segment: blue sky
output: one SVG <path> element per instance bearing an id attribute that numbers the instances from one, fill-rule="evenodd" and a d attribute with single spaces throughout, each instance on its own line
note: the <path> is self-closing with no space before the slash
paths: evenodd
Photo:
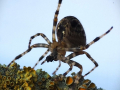
<path id="1" fill-rule="evenodd" d="M 63 0 L 58 18 L 58 22 L 59 21 L 64 17 L 69 15 L 74 16 L 78 18 L 82 24 L 85 30 L 87 39 L 87 43 L 91 42 L 95 37 L 99 36 L 105 32 L 112 26 L 113 26 L 113 30 L 99 41 L 92 45 L 89 49 L 85 50 L 86 51 L 98 62 L 99 66 L 91 73 L 87 76 L 86 75 L 85 79 L 89 79 L 93 81 L 98 87 L 102 87 L 106 90 L 120 90 L 120 47 L 120 12 L 120 1 L 118 0 Z M 52 1 L 44 0 L 0 0 L 0 63 L 8 65 L 15 57 L 16 56 L 24 51 L 28 48 L 28 44 L 30 37 L 31 36 L 37 33 L 44 33 L 51 41 L 52 39 L 52 31 L 53 19 L 55 11 L 57 7 L 58 0 L 50 0 Z M 33 67 L 39 58 L 46 50 L 45 48 L 36 48 L 38 49 L 33 49 L 32 51 L 16 61 L 21 67 L 25 66 L 29 66 Z M 71 59 L 83 65 L 83 75 L 93 68 L 94 64 L 84 55 L 81 55 Z M 57 60 L 56 62 L 46 63 L 42 65 L 38 64 L 35 69 L 39 69 L 41 68 L 45 71 L 52 75 L 52 72 L 55 70 L 59 63 Z M 60 68 L 57 73 L 57 74 L 61 74 L 68 70 L 69 68 L 68 64 L 62 63 L 61 67 Z M 46 43 L 44 39 L 41 37 L 36 37 L 32 42 L 32 44 L 39 43 Z M 73 67 L 73 70 L 67 75 L 69 75 L 73 72 L 77 72 L 80 70 L 76 67 Z M 67 55 L 69 54 L 68 52 Z"/>

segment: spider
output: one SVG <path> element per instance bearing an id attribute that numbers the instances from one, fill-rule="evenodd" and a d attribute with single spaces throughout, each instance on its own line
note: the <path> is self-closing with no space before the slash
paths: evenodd
<path id="1" fill-rule="evenodd" d="M 44 58 L 49 51 L 52 53 L 46 57 L 46 58 L 41 64 L 45 63 L 46 61 L 49 62 L 55 61 L 59 61 L 59 65 L 53 73 L 54 74 L 55 74 L 61 65 L 61 61 L 68 64 L 71 67 L 62 75 L 65 76 L 72 70 L 73 66 L 75 66 L 79 68 L 80 70 L 77 74 L 77 79 L 76 77 L 75 83 L 78 83 L 78 80 L 81 78 L 83 69 L 81 64 L 78 63 L 72 60 L 71 59 L 76 56 L 79 55 L 85 54 L 95 65 L 95 67 L 93 68 L 87 73 L 82 77 L 84 77 L 94 70 L 98 65 L 98 64 L 90 55 L 90 54 L 82 50 L 88 49 L 92 44 L 96 42 L 111 31 L 113 27 L 112 27 L 106 32 L 100 36 L 95 38 L 94 40 L 87 44 L 86 43 L 86 37 L 84 29 L 82 25 L 78 19 L 76 17 L 72 16 L 67 16 L 61 19 L 57 26 L 57 20 L 59 12 L 60 7 L 62 2 L 62 0 L 59 0 L 56 12 L 55 13 L 53 21 L 52 38 L 52 42 L 42 33 L 38 33 L 32 36 L 31 37 L 29 41 L 28 49 L 21 54 L 15 57 L 15 59 L 11 61 L 7 67 L 8 67 L 16 60 L 20 58 L 24 55 L 29 52 L 34 48 L 42 47 L 47 48 L 48 48 L 46 52 L 40 57 L 38 61 L 34 66 L 33 68 L 35 68 L 35 67 L 39 62 L 40 61 Z M 31 40 L 38 36 L 42 36 L 45 39 L 48 44 L 41 43 L 37 43 L 33 45 L 31 45 Z M 70 51 L 74 53 L 72 53 L 66 57 L 65 56 L 65 55 L 67 51 Z M 58 40 L 59 41 L 56 41 L 55 34 L 56 32 Z"/>

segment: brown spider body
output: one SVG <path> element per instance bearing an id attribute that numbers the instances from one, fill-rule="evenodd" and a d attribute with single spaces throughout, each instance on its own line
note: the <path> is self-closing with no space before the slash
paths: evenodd
<path id="1" fill-rule="evenodd" d="M 65 17 L 61 20 L 60 21 L 57 26 L 56 30 L 57 34 L 58 42 L 55 42 L 51 43 L 50 47 L 49 45 L 49 49 L 52 53 L 55 48 L 59 48 L 57 51 L 58 55 L 56 60 L 55 58 L 55 62 L 57 60 L 62 60 L 63 57 L 65 57 L 66 51 L 64 50 L 60 50 L 63 48 L 72 48 L 80 46 L 85 46 L 86 44 L 86 37 L 85 32 L 82 25 L 78 19 L 76 17 L 72 16 L 69 16 Z"/>
<path id="2" fill-rule="evenodd" d="M 72 48 L 80 46 L 85 46 L 86 44 L 86 37 L 85 32 L 82 25 L 78 19 L 76 17 L 72 16 L 66 16 L 68 17 L 64 17 L 58 24 L 56 29 L 57 33 L 58 42 L 64 42 L 66 48 Z"/>
<path id="3" fill-rule="evenodd" d="M 114 27 L 112 27 L 106 32 L 100 36 L 95 38 L 94 40 L 87 44 L 86 43 L 86 37 L 85 32 L 82 25 L 79 20 L 75 17 L 73 16 L 69 16 L 65 17 L 57 24 L 57 19 L 59 12 L 60 7 L 62 2 L 62 0 L 59 0 L 57 9 L 55 13 L 53 21 L 52 38 L 52 42 L 42 33 L 38 33 L 32 36 L 31 37 L 29 42 L 28 49 L 22 53 L 15 57 L 15 59 L 10 62 L 7 67 L 8 67 L 16 60 L 20 58 L 24 55 L 32 50 L 33 48 L 37 48 L 41 47 L 48 48 L 46 52 L 40 57 L 38 61 L 34 66 L 33 68 L 35 68 L 35 67 L 39 62 L 40 61 L 44 58 L 49 51 L 52 53 L 46 57 L 46 60 L 44 60 L 41 64 L 45 63 L 47 61 L 48 62 L 52 62 L 54 59 L 55 61 L 59 60 L 59 65 L 53 73 L 54 75 L 61 65 L 61 61 L 68 64 L 70 67 L 62 76 L 62 77 L 65 76 L 72 70 L 73 66 L 75 66 L 79 68 L 80 70 L 76 75 L 76 77 L 74 83 L 78 83 L 80 78 L 81 78 L 82 74 L 82 69 L 83 71 L 82 65 L 76 62 L 77 61 L 70 60 L 75 56 L 84 54 L 94 63 L 95 67 L 93 68 L 87 73 L 82 77 L 84 77 L 93 71 L 98 65 L 96 61 L 90 56 L 90 54 L 82 50 L 88 49 L 87 48 L 99 40 L 104 36 L 109 33 L 112 29 Z M 31 45 L 31 40 L 38 36 L 42 36 L 45 39 L 48 44 L 41 43 L 37 43 L 33 45 Z M 65 55 L 67 51 L 70 51 L 74 53 L 72 53 L 66 57 L 65 56 Z M 57 32 L 58 43 L 57 41 L 56 41 L 55 32 Z"/>

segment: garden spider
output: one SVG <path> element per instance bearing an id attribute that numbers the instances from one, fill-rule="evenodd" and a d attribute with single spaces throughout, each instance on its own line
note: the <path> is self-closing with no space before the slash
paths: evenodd
<path id="1" fill-rule="evenodd" d="M 65 17 L 57 24 L 57 17 L 58 17 L 60 6 L 62 2 L 62 0 L 59 0 L 57 10 L 56 10 L 53 22 L 52 37 L 52 42 L 50 42 L 50 41 L 44 34 L 40 33 L 34 34 L 36 35 L 31 36 L 29 43 L 28 48 L 26 51 L 19 55 L 15 57 L 15 59 L 9 63 L 8 67 L 16 60 L 20 58 L 24 55 L 32 50 L 32 48 L 42 47 L 47 48 L 48 48 L 46 52 L 40 57 L 38 61 L 33 68 L 38 64 L 40 60 L 42 60 L 49 51 L 52 53 L 50 55 L 46 57 L 46 61 L 45 59 L 41 64 L 42 64 L 47 61 L 48 62 L 52 62 L 53 60 L 58 61 L 59 59 L 59 65 L 55 71 L 52 73 L 55 74 L 57 70 L 58 70 L 61 65 L 61 61 L 68 64 L 71 67 L 61 76 L 65 76 L 72 70 L 73 66 L 75 66 L 79 68 L 80 70 L 77 74 L 77 79 L 76 77 L 75 83 L 78 83 L 78 80 L 81 78 L 82 74 L 82 69 L 83 71 L 82 65 L 70 59 L 78 55 L 85 54 L 95 65 L 96 66 L 83 76 L 83 77 L 87 75 L 95 69 L 98 65 L 98 63 L 86 52 L 82 50 L 84 50 L 90 47 L 89 46 L 96 42 L 111 31 L 113 27 L 112 27 L 106 32 L 102 35 L 98 37 L 97 37 L 92 41 L 90 43 L 86 44 L 86 36 L 82 25 L 77 18 L 73 16 L 69 16 Z M 41 36 L 46 40 L 48 44 L 40 43 L 35 44 L 31 46 L 31 40 L 38 36 Z M 65 58 L 66 51 L 70 51 L 74 53 L 72 53 L 66 57 Z M 58 42 L 56 41 L 55 34 L 55 29 L 57 33 Z M 56 28 L 56 24 L 57 26 Z"/>

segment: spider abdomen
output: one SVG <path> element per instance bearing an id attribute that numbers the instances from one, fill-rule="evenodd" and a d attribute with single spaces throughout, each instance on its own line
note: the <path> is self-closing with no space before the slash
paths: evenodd
<path id="1" fill-rule="evenodd" d="M 57 34 L 58 42 L 64 42 L 66 45 L 66 47 L 71 48 L 79 46 L 85 46 L 86 44 L 86 37 L 84 29 L 82 25 L 78 19 L 76 17 L 72 16 L 68 16 L 66 17 L 65 17 L 58 23 L 57 28 Z"/>

